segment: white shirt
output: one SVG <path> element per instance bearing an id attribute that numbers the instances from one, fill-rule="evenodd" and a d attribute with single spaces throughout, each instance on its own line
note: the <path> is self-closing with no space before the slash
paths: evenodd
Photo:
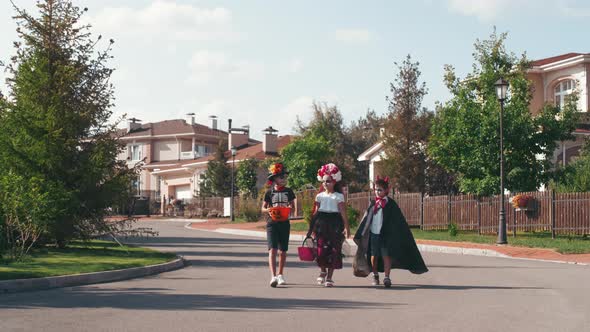
<path id="1" fill-rule="evenodd" d="M 338 205 L 339 203 L 344 202 L 344 195 L 337 192 L 329 193 L 325 191 L 320 193 L 316 197 L 315 201 L 319 203 L 318 211 L 323 212 L 340 212 Z"/>
<path id="2" fill-rule="evenodd" d="M 383 215 L 382 208 L 379 208 L 375 214 L 373 216 L 371 226 L 371 233 L 376 234 L 380 234 L 381 229 L 383 221 Z M 384 204 L 388 203 L 387 202 L 387 197 L 384 197 L 385 201 Z"/>

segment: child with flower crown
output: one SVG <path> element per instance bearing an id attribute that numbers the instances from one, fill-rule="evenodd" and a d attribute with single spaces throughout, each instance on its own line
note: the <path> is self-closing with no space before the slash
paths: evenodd
<path id="1" fill-rule="evenodd" d="M 289 207 L 293 208 L 293 203 L 295 198 L 295 194 L 291 188 L 286 187 L 288 172 L 282 163 L 276 163 L 269 166 L 268 183 L 271 187 L 265 194 L 262 209 L 263 213 L 268 214 L 266 227 L 269 256 L 269 267 L 271 274 L 270 286 L 274 288 L 278 285 L 285 285 L 286 281 L 283 275 L 285 266 L 290 234 L 290 222 L 288 217 L 276 219 L 271 217 L 273 212 L 270 208 L 277 207 Z M 279 255 L 279 269 L 277 275 L 276 266 L 276 262 L 277 250 Z"/>
<path id="2" fill-rule="evenodd" d="M 318 284 L 328 287 L 334 286 L 333 275 L 334 269 L 342 269 L 342 245 L 344 240 L 350 236 L 350 232 L 344 199 L 340 186 L 340 182 L 342 178 L 341 172 L 335 164 L 331 163 L 323 166 L 318 170 L 317 176 L 318 180 L 322 182 L 322 191 L 316 195 L 313 214 L 309 232 L 314 234 L 317 241 L 318 253 L 316 260 L 321 271 L 317 280 Z"/>
<path id="3" fill-rule="evenodd" d="M 365 255 L 373 274 L 372 283 L 374 287 L 380 284 L 378 272 L 384 272 L 383 285 L 387 288 L 391 287 L 390 272 L 392 268 L 405 269 L 417 275 L 428 271 L 404 216 L 396 202 L 388 196 L 389 190 L 389 177 L 382 178 L 378 177 L 374 184 L 375 198 L 371 203 L 365 213 L 355 236 L 354 240 L 358 247 L 356 257 Z"/>

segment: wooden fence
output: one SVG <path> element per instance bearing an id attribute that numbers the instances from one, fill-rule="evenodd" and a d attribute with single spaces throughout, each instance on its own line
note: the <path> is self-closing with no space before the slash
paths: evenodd
<path id="1" fill-rule="evenodd" d="M 475 231 L 482 234 L 497 233 L 498 228 L 500 204 L 500 196 L 480 198 L 472 195 L 465 195 L 423 196 L 417 192 L 416 193 L 398 194 L 393 197 L 400 207 L 406 218 L 409 225 L 419 227 L 426 230 L 442 230 L 447 229 L 450 223 L 456 224 L 459 229 Z M 528 211 L 519 211 L 513 208 L 506 196 L 505 207 L 507 226 L 507 232 L 534 231 L 543 231 L 550 232 L 554 235 L 575 234 L 590 234 L 590 193 L 528 192 L 534 199 Z M 368 208 L 370 200 L 374 195 L 369 192 L 347 194 L 347 203 L 362 213 Z"/>
<path id="2" fill-rule="evenodd" d="M 419 227 L 425 230 L 446 230 L 450 223 L 455 223 L 460 230 L 476 231 L 481 234 L 497 233 L 498 227 L 500 204 L 500 196 L 479 198 L 472 195 L 463 195 L 423 196 L 418 193 L 409 193 L 405 194 L 397 194 L 393 197 L 400 207 L 406 218 L 409 225 Z M 518 211 L 512 207 L 507 198 L 504 203 L 508 233 L 540 231 L 550 232 L 554 235 L 581 234 L 590 234 L 590 193 L 528 192 L 534 198 L 529 211 Z M 368 207 L 370 202 L 374 197 L 372 192 L 361 192 L 346 195 L 347 204 L 359 211 L 361 216 Z M 304 206 L 312 206 L 316 190 L 296 192 L 295 208 L 292 212 L 292 218 L 302 218 Z M 223 198 L 196 198 L 200 208 L 223 211 Z M 235 213 L 240 215 L 240 200 L 236 197 L 234 205 Z"/>

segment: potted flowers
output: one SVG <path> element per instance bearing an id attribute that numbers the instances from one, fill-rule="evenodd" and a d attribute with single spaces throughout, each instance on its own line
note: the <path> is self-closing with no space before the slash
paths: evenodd
<path id="1" fill-rule="evenodd" d="M 532 205 L 534 198 L 532 195 L 524 194 L 517 194 L 510 199 L 510 201 L 512 205 L 515 209 L 517 211 L 527 211 L 532 210 Z"/>

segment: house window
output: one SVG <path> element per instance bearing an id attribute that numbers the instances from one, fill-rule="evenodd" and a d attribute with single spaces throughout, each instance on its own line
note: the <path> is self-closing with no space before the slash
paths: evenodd
<path id="1" fill-rule="evenodd" d="M 156 198 L 159 198 L 161 191 L 161 180 L 162 182 L 161 176 L 156 176 L 155 185 L 155 194 Z"/>
<path id="2" fill-rule="evenodd" d="M 141 181 L 139 175 L 138 177 L 132 180 L 132 192 L 136 195 L 141 195 Z"/>
<path id="3" fill-rule="evenodd" d="M 555 105 L 559 108 L 563 107 L 564 103 L 565 105 L 565 100 L 566 96 L 570 94 L 574 91 L 575 87 L 575 81 L 573 80 L 567 80 L 565 81 L 560 82 L 555 86 L 554 91 L 554 99 Z"/>
<path id="4" fill-rule="evenodd" d="M 196 150 L 198 156 L 200 157 L 209 155 L 211 152 L 211 150 L 209 146 L 203 145 L 199 145 L 195 147 L 195 151 Z"/>
<path id="5" fill-rule="evenodd" d="M 131 145 L 130 148 L 130 152 L 131 160 L 136 161 L 141 160 L 142 156 L 141 151 L 141 145 Z"/>

